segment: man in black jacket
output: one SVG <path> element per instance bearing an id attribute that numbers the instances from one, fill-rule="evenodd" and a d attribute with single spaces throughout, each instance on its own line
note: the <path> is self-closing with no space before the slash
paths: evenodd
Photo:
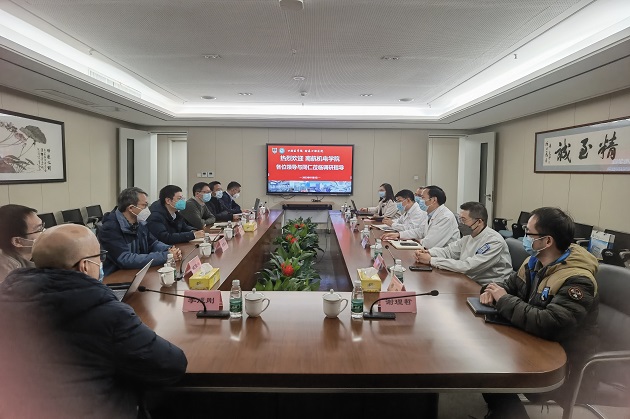
<path id="1" fill-rule="evenodd" d="M 150 207 L 151 214 L 148 218 L 147 223 L 150 233 L 162 242 L 171 245 L 191 241 L 191 240 L 204 237 L 204 230 L 197 230 L 189 225 L 179 211 L 184 210 L 187 204 L 180 187 L 173 185 L 167 185 L 159 191 L 159 200 L 152 203 Z"/>
<path id="2" fill-rule="evenodd" d="M 36 267 L 16 270 L 0 285 L 0 327 L 5 337 L 0 344 L 0 395 L 0 417 L 89 418 L 130 418 L 143 417 L 139 396 L 144 389 L 176 383 L 185 373 L 187 362 L 186 357 L 180 349 L 158 336 L 141 321 L 130 306 L 118 301 L 110 289 L 101 283 L 103 254 L 94 234 L 84 226 L 68 224 L 53 227 L 40 235 L 33 248 L 33 257 Z"/>
<path id="3" fill-rule="evenodd" d="M 223 194 L 222 199 L 225 206 L 231 214 L 241 214 L 242 210 L 238 203 L 235 200 L 239 198 L 241 190 L 241 186 L 237 181 L 232 181 L 228 183 L 227 190 Z"/>
<path id="4" fill-rule="evenodd" d="M 225 204 L 223 200 L 224 191 L 222 189 L 221 183 L 217 181 L 214 181 L 209 184 L 212 196 L 211 200 L 208 202 L 206 202 L 206 205 L 214 215 L 216 217 L 216 221 L 220 222 L 231 221 L 235 221 L 239 219 L 239 216 L 234 215 L 228 208 Z"/>
<path id="5" fill-rule="evenodd" d="M 538 395 L 526 395 L 533 401 L 554 400 L 565 408 L 569 402 L 569 396 L 575 380 L 575 368 L 580 367 L 586 357 L 597 350 L 598 340 L 597 318 L 598 306 L 597 284 L 595 277 L 598 266 L 596 258 L 580 246 L 572 243 L 574 235 L 574 224 L 570 217 L 558 208 L 543 207 L 533 211 L 527 225 L 523 245 L 530 256 L 517 271 L 510 276 L 504 283 L 490 284 L 482 288 L 480 301 L 485 304 L 495 304 L 499 315 L 508 320 L 515 326 L 541 338 L 559 342 L 567 353 L 568 375 L 563 386 L 549 393 Z M 489 418 L 528 418 L 516 394 L 483 394 L 491 411 Z"/>

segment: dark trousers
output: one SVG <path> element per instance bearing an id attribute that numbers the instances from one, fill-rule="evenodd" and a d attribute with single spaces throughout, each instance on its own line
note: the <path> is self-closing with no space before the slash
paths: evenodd
<path id="1" fill-rule="evenodd" d="M 483 397 L 488 405 L 489 412 L 486 418 L 489 419 L 529 419 L 529 417 L 517 394 L 501 393 L 482 393 Z"/>

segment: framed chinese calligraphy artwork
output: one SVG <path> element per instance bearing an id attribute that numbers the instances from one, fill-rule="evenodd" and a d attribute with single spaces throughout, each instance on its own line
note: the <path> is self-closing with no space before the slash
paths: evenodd
<path id="1" fill-rule="evenodd" d="M 589 173 L 626 174 L 630 173 L 630 117 L 549 131 L 535 133 L 535 173 Z"/>
<path id="2" fill-rule="evenodd" d="M 38 183 L 49 182 L 66 182 L 64 122 L 56 121 L 7 111 L 0 109 L 0 184 Z"/>

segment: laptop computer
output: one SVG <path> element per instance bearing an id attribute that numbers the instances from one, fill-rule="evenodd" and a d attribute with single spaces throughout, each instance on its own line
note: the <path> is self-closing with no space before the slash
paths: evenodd
<path id="1" fill-rule="evenodd" d="M 354 213 L 358 216 L 373 216 L 374 214 L 370 212 L 362 212 L 358 211 L 358 210 L 354 201 L 354 200 L 351 199 L 351 201 L 353 208 Z"/>
<path id="2" fill-rule="evenodd" d="M 139 271 L 135 274 L 134 278 L 129 285 L 123 284 L 111 284 L 112 291 L 119 301 L 124 301 L 122 300 L 135 292 L 145 276 L 147 272 L 151 266 L 153 259 L 152 259 Z"/>
<path id="3" fill-rule="evenodd" d="M 258 198 L 256 198 L 254 208 L 253 206 L 254 210 L 254 211 L 258 211 L 258 210 L 260 203 L 260 199 Z"/>

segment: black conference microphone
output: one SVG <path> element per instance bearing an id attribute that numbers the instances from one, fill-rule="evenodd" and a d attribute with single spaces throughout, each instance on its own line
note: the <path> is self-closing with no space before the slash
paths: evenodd
<path id="1" fill-rule="evenodd" d="M 228 318 L 230 315 L 229 311 L 208 311 L 206 307 L 205 303 L 202 299 L 192 296 L 187 296 L 179 294 L 160 291 L 149 289 L 143 286 L 139 286 L 138 289 L 139 292 L 151 292 L 168 295 L 175 296 L 192 299 L 200 302 L 203 306 L 203 311 L 197 312 L 196 317 L 199 318 Z"/>
<path id="2" fill-rule="evenodd" d="M 363 318 L 373 320 L 387 319 L 392 320 L 396 319 L 396 313 L 390 312 L 378 312 L 374 313 L 373 310 L 374 305 L 378 302 L 384 300 L 401 298 L 423 296 L 436 296 L 440 293 L 436 290 L 432 290 L 431 292 L 425 293 L 414 294 L 393 296 L 380 298 L 374 301 L 370 308 L 370 310 L 368 313 L 367 311 L 363 313 Z"/>
<path id="3" fill-rule="evenodd" d="M 180 268 L 175 278 L 176 281 L 183 279 L 184 275 L 183 269 L 185 260 L 198 248 L 201 246 L 197 243 L 192 250 L 183 258 L 180 264 Z"/>

